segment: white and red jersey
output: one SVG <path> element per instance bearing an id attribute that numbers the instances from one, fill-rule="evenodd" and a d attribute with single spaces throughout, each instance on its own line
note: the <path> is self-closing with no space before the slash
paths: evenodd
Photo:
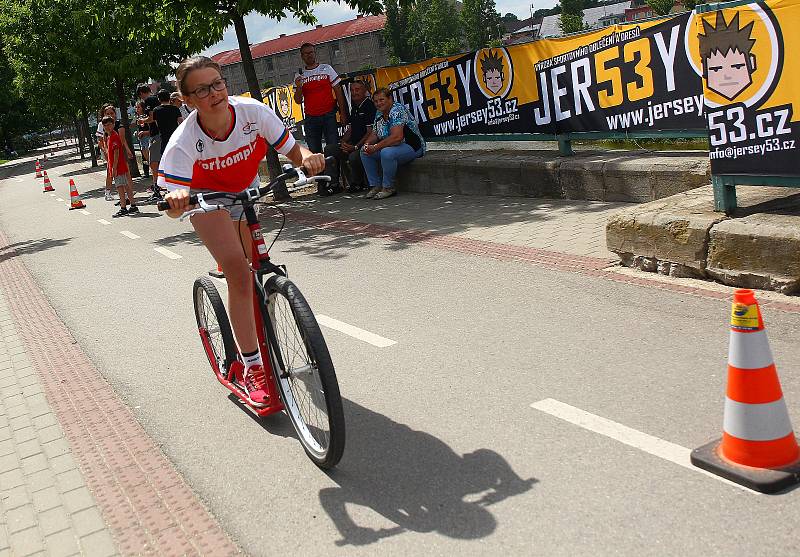
<path id="1" fill-rule="evenodd" d="M 258 165 L 267 153 L 267 141 L 279 153 L 286 154 L 295 146 L 295 140 L 278 116 L 266 105 L 253 99 L 231 96 L 228 100 L 232 118 L 231 127 L 223 138 L 216 139 L 204 129 L 198 118 L 198 111 L 194 111 L 183 121 L 172 135 L 162 154 L 158 174 L 158 185 L 171 191 L 178 188 L 204 189 L 231 192 L 241 192 L 258 180 Z"/>
<path id="2" fill-rule="evenodd" d="M 329 64 L 318 64 L 316 68 L 312 69 L 304 69 L 301 74 L 295 75 L 295 80 L 300 76 L 303 96 L 305 114 L 309 116 L 318 116 L 326 114 L 332 111 L 336 103 L 336 99 L 333 92 L 333 87 L 339 84 L 341 80 L 335 70 Z"/>

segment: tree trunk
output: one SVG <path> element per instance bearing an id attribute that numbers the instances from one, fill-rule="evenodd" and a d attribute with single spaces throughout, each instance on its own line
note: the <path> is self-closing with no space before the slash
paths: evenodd
<path id="1" fill-rule="evenodd" d="M 249 44 L 243 16 L 234 10 L 231 13 L 231 18 L 234 24 L 244 71 L 248 85 L 249 90 L 252 98 L 257 100 L 263 103 L 263 99 L 254 66 Z M 281 170 L 278 153 L 269 145 L 266 157 L 268 171 L 271 179 L 281 174 Z M 275 185 L 274 192 L 274 198 L 277 200 L 286 200 L 290 198 L 285 182 L 283 181 Z"/>
<path id="2" fill-rule="evenodd" d="M 80 121 L 77 118 L 74 122 L 74 126 L 76 139 L 76 146 L 81 160 L 84 160 L 85 156 L 84 151 L 84 136 Z"/>
<path id="3" fill-rule="evenodd" d="M 133 138 L 127 111 L 128 102 L 125 96 L 123 82 L 119 77 L 115 77 L 115 87 L 121 115 L 122 124 L 126 130 L 126 141 L 131 150 L 133 157 L 128 159 L 128 164 L 132 177 L 137 178 L 141 176 L 133 145 Z"/>
<path id="4" fill-rule="evenodd" d="M 94 147 L 94 143 L 91 137 L 92 130 L 90 128 L 88 121 L 88 112 L 85 106 L 82 106 L 81 113 L 82 123 L 84 127 L 86 134 L 86 138 L 88 143 L 92 167 L 98 167 L 97 154 Z"/>

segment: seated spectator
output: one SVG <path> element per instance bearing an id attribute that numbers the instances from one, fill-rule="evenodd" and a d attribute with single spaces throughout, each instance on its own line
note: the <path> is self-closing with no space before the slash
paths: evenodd
<path id="1" fill-rule="evenodd" d="M 181 95 L 178 91 L 175 91 L 170 94 L 170 104 L 178 108 L 183 118 L 186 119 L 189 115 L 191 111 L 185 104 Z"/>
<path id="2" fill-rule="evenodd" d="M 383 199 L 396 194 L 394 182 L 398 167 L 424 155 L 426 146 L 415 120 L 405 105 L 393 101 L 390 91 L 386 88 L 380 88 L 372 95 L 377 111 L 373 129 L 366 138 L 361 154 L 361 159 L 366 172 L 370 188 L 365 198 Z"/>
<path id="3" fill-rule="evenodd" d="M 359 152 L 373 127 L 376 113 L 375 105 L 368 95 L 366 84 L 360 80 L 352 81 L 350 86 L 351 98 L 350 125 L 342 137 L 338 145 L 326 145 L 324 152 L 326 157 L 331 156 L 335 157 L 335 161 L 327 164 L 325 174 L 331 176 L 332 180 L 330 186 L 335 191 L 340 191 L 340 166 L 343 170 L 348 184 L 347 189 L 348 193 L 355 193 L 366 189 L 365 176 Z"/>

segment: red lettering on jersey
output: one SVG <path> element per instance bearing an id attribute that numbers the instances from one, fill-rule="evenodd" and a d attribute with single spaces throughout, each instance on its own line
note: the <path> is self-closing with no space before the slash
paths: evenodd
<path id="1" fill-rule="evenodd" d="M 266 141 L 261 136 L 257 136 L 256 140 L 241 148 L 221 156 L 207 159 L 202 159 L 195 161 L 192 175 L 192 187 L 200 189 L 209 189 L 234 192 L 239 192 L 250 184 L 257 174 L 260 161 L 265 157 L 267 150 Z"/>

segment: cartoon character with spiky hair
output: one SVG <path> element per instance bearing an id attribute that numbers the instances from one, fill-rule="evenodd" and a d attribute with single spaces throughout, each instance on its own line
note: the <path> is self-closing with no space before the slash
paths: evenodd
<path id="1" fill-rule="evenodd" d="M 503 64 L 503 60 L 501 55 L 490 50 L 480 60 L 482 76 L 486 88 L 497 96 L 503 85 L 504 75 Z"/>
<path id="2" fill-rule="evenodd" d="M 288 117 L 291 114 L 290 109 L 289 92 L 287 88 L 282 88 L 278 90 L 278 95 L 279 111 L 284 117 Z"/>
<path id="3" fill-rule="evenodd" d="M 703 75 L 708 89 L 717 93 L 729 100 L 733 99 L 748 87 L 752 82 L 752 75 L 756 68 L 756 57 L 750 53 L 756 41 L 750 37 L 754 23 L 750 23 L 743 28 L 739 29 L 739 12 L 735 14 L 730 23 L 726 23 L 722 12 L 718 12 L 713 27 L 706 19 L 702 19 L 704 34 L 698 34 L 700 54 L 703 66 Z"/>

